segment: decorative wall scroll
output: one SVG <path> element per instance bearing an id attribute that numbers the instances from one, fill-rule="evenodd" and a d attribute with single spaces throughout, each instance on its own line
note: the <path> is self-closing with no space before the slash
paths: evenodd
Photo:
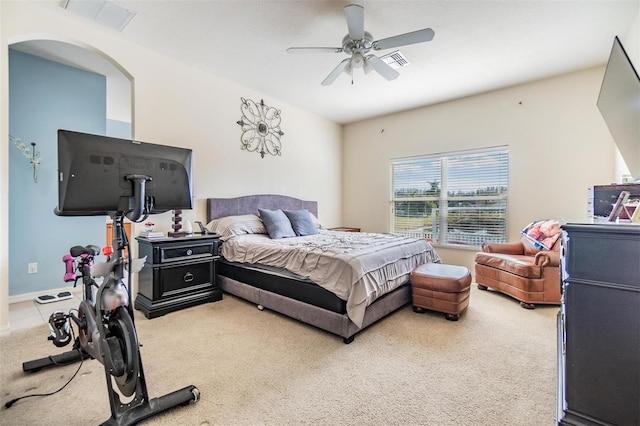
<path id="1" fill-rule="evenodd" d="M 280 126 L 281 120 L 281 111 L 265 104 L 263 100 L 258 104 L 249 99 L 241 98 L 241 106 L 242 118 L 236 123 L 242 127 L 241 144 L 241 149 L 251 152 L 258 152 L 263 159 L 266 154 L 281 156 L 281 143 L 280 139 L 284 134 L 281 130 Z"/>

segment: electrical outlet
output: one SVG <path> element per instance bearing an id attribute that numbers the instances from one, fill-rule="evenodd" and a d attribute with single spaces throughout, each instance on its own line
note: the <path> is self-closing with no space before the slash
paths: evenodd
<path id="1" fill-rule="evenodd" d="M 38 272 L 38 264 L 36 263 L 29 263 L 28 266 L 28 272 L 29 274 L 33 274 Z"/>

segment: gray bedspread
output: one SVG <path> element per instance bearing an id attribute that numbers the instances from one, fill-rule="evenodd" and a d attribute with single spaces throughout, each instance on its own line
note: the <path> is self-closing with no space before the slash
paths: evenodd
<path id="1" fill-rule="evenodd" d="M 310 279 L 347 302 L 347 314 L 357 327 L 361 327 L 366 307 L 378 298 L 408 281 L 410 272 L 419 265 L 431 262 L 441 263 L 440 257 L 426 240 L 386 234 L 341 232 L 322 230 L 317 235 L 273 240 L 266 235 L 258 234 L 244 235 L 231 238 L 222 244 L 222 255 L 227 261 L 281 267 Z"/>

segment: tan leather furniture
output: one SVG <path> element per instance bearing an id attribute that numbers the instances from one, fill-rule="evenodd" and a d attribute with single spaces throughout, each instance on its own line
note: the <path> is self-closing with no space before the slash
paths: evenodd
<path id="1" fill-rule="evenodd" d="M 559 251 L 561 243 L 559 238 L 549 250 L 539 250 L 532 245 L 527 238 L 523 236 L 520 242 L 499 244 L 495 243 L 487 243 L 483 244 L 481 253 L 477 253 L 475 257 L 475 280 L 479 289 L 485 290 L 491 288 L 507 294 L 520 301 L 522 307 L 529 309 L 535 308 L 535 304 L 560 304 L 561 298 L 560 292 Z"/>
<path id="2" fill-rule="evenodd" d="M 457 321 L 461 313 L 468 307 L 470 294 L 471 274 L 466 267 L 433 263 L 429 263 L 416 267 L 409 276 L 412 289 L 412 298 L 413 310 L 418 313 L 422 313 L 427 309 L 445 313 L 448 320 Z"/>

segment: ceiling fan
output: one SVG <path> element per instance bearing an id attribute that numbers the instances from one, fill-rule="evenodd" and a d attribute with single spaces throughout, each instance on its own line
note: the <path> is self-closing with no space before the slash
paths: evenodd
<path id="1" fill-rule="evenodd" d="M 339 53 L 343 52 L 351 56 L 339 63 L 329 75 L 322 81 L 322 85 L 329 85 L 335 81 L 342 71 L 353 76 L 353 68 L 362 68 L 366 74 L 374 70 L 387 80 L 393 80 L 399 76 L 398 72 L 378 57 L 368 53 L 372 50 L 378 50 L 389 49 L 407 45 L 431 41 L 435 34 L 431 27 L 374 41 L 372 35 L 364 30 L 364 9 L 361 5 L 352 4 L 344 7 L 348 30 L 342 41 L 342 47 L 291 47 L 287 49 L 287 53 L 313 53 L 320 52 Z"/>

